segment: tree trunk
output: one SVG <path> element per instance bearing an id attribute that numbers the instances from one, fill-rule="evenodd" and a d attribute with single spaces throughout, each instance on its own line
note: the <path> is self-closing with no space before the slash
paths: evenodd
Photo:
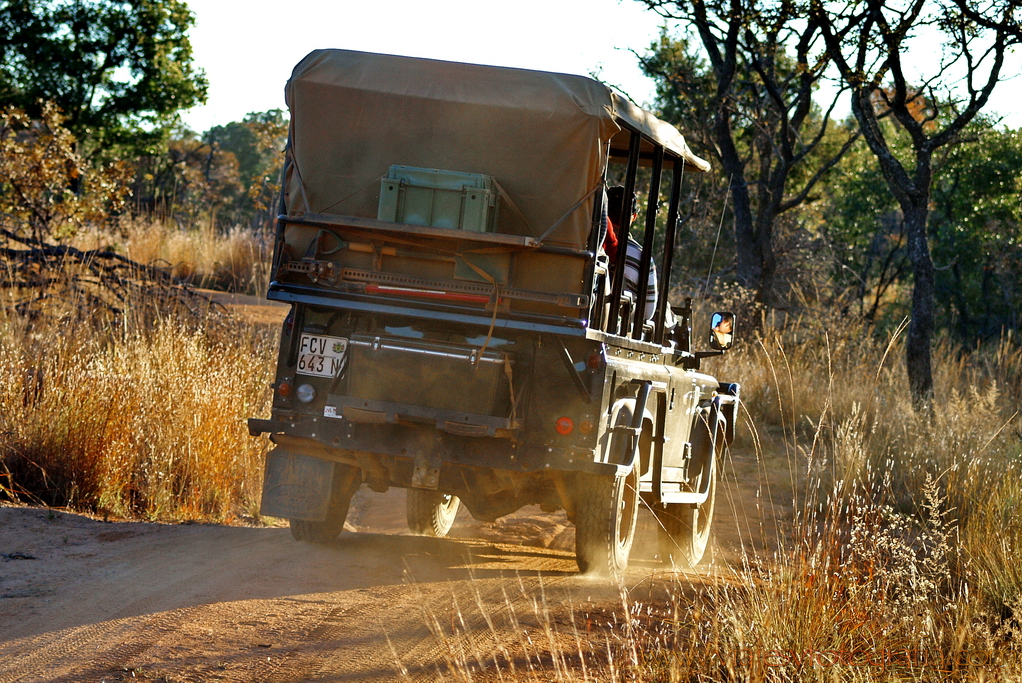
<path id="1" fill-rule="evenodd" d="M 998 326 L 1003 331 L 1004 323 L 1001 322 L 1000 326 L 991 323 L 1000 321 L 994 321 L 993 300 L 993 277 L 995 266 L 993 256 L 988 254 L 983 269 L 983 274 L 981 282 L 981 290 L 980 299 L 983 303 L 983 307 L 982 322 L 979 326 L 979 334 L 984 335 L 991 334 Z M 1008 310 L 1013 310 L 1009 302 Z M 1015 327 L 1014 322 L 1010 326 Z"/>
<path id="2" fill-rule="evenodd" d="M 911 315 L 906 347 L 906 363 L 911 395 L 914 405 L 919 406 L 928 404 L 933 395 L 933 384 L 930 347 L 934 324 L 935 273 L 927 238 L 926 226 L 928 210 L 926 197 L 903 209 L 910 260 L 912 264 L 914 281 L 912 294 Z"/>
<path id="3" fill-rule="evenodd" d="M 972 317 L 965 294 L 966 286 L 961 266 L 956 259 L 951 266 L 951 272 L 953 279 L 953 290 L 951 294 L 951 306 L 956 312 L 958 333 L 961 340 L 968 340 L 972 331 Z"/>
<path id="4" fill-rule="evenodd" d="M 776 202 L 771 198 L 766 198 L 759 207 L 755 225 L 754 244 L 759 272 L 759 279 L 756 291 L 756 301 L 771 306 L 775 305 L 774 279 L 777 268 L 776 258 L 773 249 L 773 227 L 777 217 Z"/>
<path id="5" fill-rule="evenodd" d="M 906 346 L 906 364 L 911 398 L 916 407 L 928 406 L 933 395 L 933 385 L 930 346 L 934 325 L 935 273 L 928 242 L 927 223 L 932 175 L 931 162 L 932 149 L 915 148 L 915 174 L 910 176 L 891 151 L 882 132 L 871 97 L 874 91 L 870 88 L 858 88 L 852 98 L 852 109 L 866 142 L 876 156 L 888 186 L 902 209 L 909 256 L 913 272 L 913 285 L 911 315 Z"/>
<path id="6" fill-rule="evenodd" d="M 761 248 L 757 241 L 749 191 L 743 173 L 735 173 L 732 182 L 732 207 L 735 223 L 736 252 L 737 260 L 736 266 L 737 276 L 743 286 L 755 291 L 758 299 L 762 286 L 763 265 Z"/>
<path id="7" fill-rule="evenodd" d="M 723 107 L 717 111 L 714 134 L 718 152 L 724 171 L 728 178 L 734 223 L 736 246 L 736 275 L 741 284 L 755 291 L 759 294 L 763 267 L 760 248 L 757 244 L 749 187 L 745 177 L 744 164 L 734 144 L 731 132 L 729 113 Z"/>

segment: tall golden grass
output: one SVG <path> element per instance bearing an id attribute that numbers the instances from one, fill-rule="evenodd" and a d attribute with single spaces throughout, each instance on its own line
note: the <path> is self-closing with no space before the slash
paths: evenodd
<path id="1" fill-rule="evenodd" d="M 119 320 L 100 320 L 83 309 L 89 303 L 72 301 L 42 311 L 42 319 L 24 319 L 13 313 L 8 301 L 0 309 L 0 495 L 134 518 L 228 520 L 257 514 L 262 458 L 267 442 L 248 436 L 244 419 L 269 413 L 269 385 L 274 372 L 278 331 L 212 317 L 207 325 L 174 312 L 152 321 L 153 307 L 126 302 Z M 171 274 L 195 285 L 261 294 L 267 287 L 270 247 L 266 236 L 239 228 L 220 233 L 206 223 L 183 229 L 167 222 L 136 222 L 116 227 L 89 227 L 72 236 L 72 244 L 82 249 L 111 249 L 138 262 L 167 267 Z"/>
<path id="2" fill-rule="evenodd" d="M 965 352 L 944 338 L 934 344 L 935 396 L 929 409 L 914 410 L 907 389 L 900 332 L 885 339 L 846 321 L 819 317 L 781 325 L 768 318 L 742 345 L 710 370 L 721 379 L 742 382 L 745 414 L 734 450 L 754 453 L 764 473 L 791 493 L 791 506 L 779 505 L 770 552 L 756 552 L 750 543 L 735 565 L 718 567 L 713 580 L 666 574 L 668 598 L 652 599 L 645 586 L 623 591 L 620 606 L 597 621 L 604 627 L 594 632 L 590 616 L 534 598 L 527 616 L 534 625 L 530 639 L 495 617 L 512 609 L 466 605 L 458 623 L 478 625 L 452 636 L 427 617 L 448 657 L 446 673 L 452 680 L 651 681 L 902 681 L 1017 680 L 1022 674 L 1022 463 L 1018 409 L 1022 350 L 1012 334 Z"/>
<path id="3" fill-rule="evenodd" d="M 437 632 L 449 654 L 447 672 L 454 680 L 873 681 L 1012 680 L 1022 668 L 1022 424 L 1017 413 L 1022 394 L 1022 346 L 1012 334 L 965 351 L 946 338 L 934 344 L 935 396 L 929 409 L 915 410 L 908 394 L 900 332 L 884 336 L 825 312 L 782 321 L 766 315 L 735 351 L 705 367 L 722 380 L 742 382 L 744 404 L 735 451 L 756 459 L 767 480 L 791 497 L 776 512 L 769 552 L 747 548 L 739 561 L 696 590 L 686 575 L 668 576 L 669 598 L 644 602 L 626 589 L 617 609 L 598 618 L 540 600 L 511 602 L 499 612 L 515 636 L 508 641 L 492 606 L 466 604 L 462 636 Z M 13 495 L 130 517 L 223 520 L 255 515 L 265 441 L 248 437 L 243 419 L 267 412 L 277 332 L 239 325 L 194 327 L 167 319 L 146 330 L 98 329 L 94 326 L 29 327 L 9 315 L 0 319 L 0 486 Z M 231 237 L 198 234 L 180 237 L 162 225 L 132 236 L 132 258 L 193 265 L 197 273 L 229 260 Z M 534 625 L 533 637 L 513 627 L 524 619 Z"/>
<path id="4" fill-rule="evenodd" d="M 72 241 L 75 246 L 84 249 L 112 248 L 128 258 L 140 263 L 165 267 L 173 276 L 199 287 L 228 290 L 257 295 L 265 293 L 269 278 L 269 263 L 272 250 L 272 236 L 236 226 L 226 231 L 218 230 L 206 222 L 183 228 L 170 222 L 155 220 L 147 221 L 135 220 L 123 224 L 117 230 L 94 227 L 77 233 Z"/>
<path id="5" fill-rule="evenodd" d="M 669 672 L 674 680 L 696 680 L 710 672 L 738 680 L 974 680 L 1013 677 L 1020 664 L 1016 609 L 1022 599 L 1020 453 L 1019 387 L 1022 376 L 1022 350 L 1012 334 L 965 352 L 944 338 L 934 346 L 935 396 L 929 408 L 914 410 L 908 393 L 900 331 L 883 340 L 848 322 L 817 316 L 810 322 L 782 327 L 766 324 L 729 362 L 729 373 L 742 380 L 749 420 L 744 433 L 758 436 L 763 459 L 783 459 L 795 486 L 794 513 L 764 574 L 735 568 L 726 584 L 707 593 L 708 605 L 690 607 L 686 614 L 701 614 L 678 625 L 691 641 L 710 642 L 722 657 L 715 663 L 687 656 L 675 657 Z"/>
<path id="6" fill-rule="evenodd" d="M 0 484 L 23 499 L 134 518 L 228 520 L 257 514 L 264 440 L 249 437 L 244 419 L 268 413 L 269 386 L 274 370 L 276 332 L 238 324 L 194 327 L 174 320 L 158 321 L 153 328 L 130 331 L 66 323 L 29 329 L 14 317 L 0 319 L 0 418 Z"/>

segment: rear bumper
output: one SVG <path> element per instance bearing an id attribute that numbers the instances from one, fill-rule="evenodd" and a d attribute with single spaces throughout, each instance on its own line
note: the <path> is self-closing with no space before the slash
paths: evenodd
<path id="1" fill-rule="evenodd" d="M 403 471 L 422 458 L 442 470 L 451 466 L 499 470 L 510 473 L 532 474 L 542 472 L 586 472 L 595 474 L 614 475 L 622 469 L 617 465 L 597 462 L 593 451 L 571 446 L 564 447 L 541 444 L 515 443 L 508 439 L 479 436 L 468 436 L 437 430 L 430 426 L 360 423 L 338 418 L 322 418 L 310 416 L 297 416 L 287 420 L 250 419 L 247 424 L 253 437 L 268 433 L 272 441 L 287 449 L 323 459 L 353 464 L 385 476 L 394 485 L 407 485 Z"/>

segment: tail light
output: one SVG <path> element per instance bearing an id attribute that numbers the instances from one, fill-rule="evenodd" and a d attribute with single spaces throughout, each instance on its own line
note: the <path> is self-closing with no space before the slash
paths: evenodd
<path id="1" fill-rule="evenodd" d="M 568 435 L 572 433 L 574 429 L 574 422 L 570 417 L 562 416 L 556 421 L 555 426 L 558 433 L 562 435 Z"/>

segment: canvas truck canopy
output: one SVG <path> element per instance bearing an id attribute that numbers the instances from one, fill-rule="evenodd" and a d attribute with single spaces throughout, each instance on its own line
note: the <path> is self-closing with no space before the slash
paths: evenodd
<path id="1" fill-rule="evenodd" d="M 316 50 L 298 63 L 285 89 L 291 116 L 291 163 L 286 184 L 288 215 L 321 214 L 377 219 L 381 181 L 395 165 L 490 175 L 500 187 L 502 204 L 497 232 L 526 236 L 584 249 L 592 222 L 593 196 L 601 181 L 609 145 L 627 147 L 627 128 L 642 133 L 646 147 L 652 140 L 693 170 L 708 170 L 709 165 L 690 151 L 680 133 L 673 127 L 628 102 L 597 81 L 579 76 L 340 50 Z"/>

